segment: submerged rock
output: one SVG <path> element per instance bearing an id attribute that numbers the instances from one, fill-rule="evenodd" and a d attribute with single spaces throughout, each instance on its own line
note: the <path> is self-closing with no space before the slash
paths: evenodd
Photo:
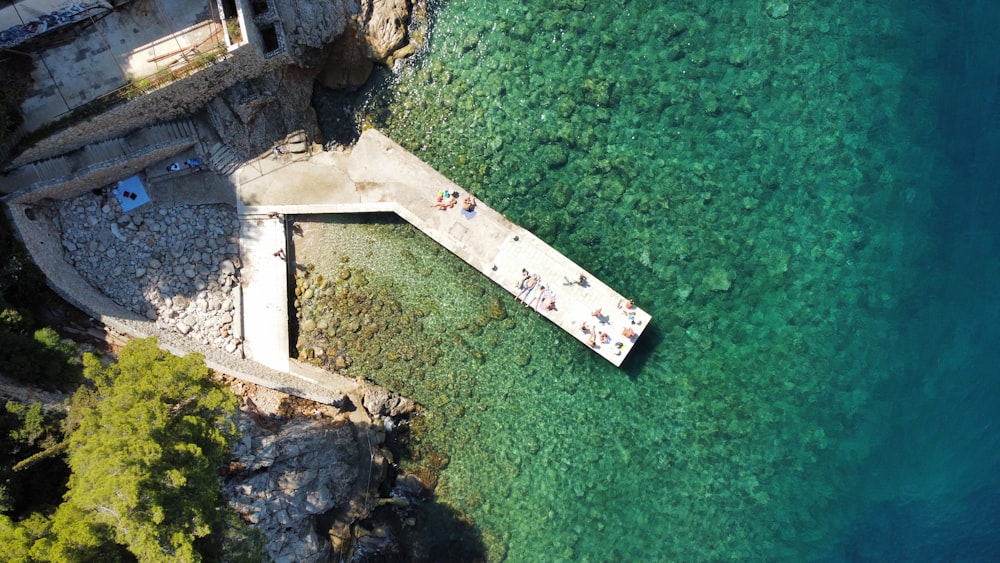
<path id="1" fill-rule="evenodd" d="M 732 275 L 727 271 L 719 267 L 713 267 L 703 281 L 705 288 L 711 291 L 718 292 L 725 292 L 730 290 L 732 285 Z"/>

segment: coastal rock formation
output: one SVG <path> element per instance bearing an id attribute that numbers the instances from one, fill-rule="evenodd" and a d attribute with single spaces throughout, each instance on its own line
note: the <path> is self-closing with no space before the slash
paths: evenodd
<path id="1" fill-rule="evenodd" d="M 388 463 L 379 448 L 380 438 L 373 430 L 332 419 L 293 419 L 271 430 L 240 413 L 237 421 L 243 437 L 233 447 L 230 474 L 224 485 L 224 492 L 233 507 L 268 538 L 267 550 L 275 561 L 317 562 L 330 560 L 335 553 L 339 559 L 350 546 L 349 542 L 337 541 L 333 546 L 329 539 L 317 533 L 319 519 L 333 523 L 329 536 L 350 538 L 350 527 L 354 522 L 367 516 L 377 497 L 377 489 L 385 477 Z"/>
<path id="2" fill-rule="evenodd" d="M 353 85 L 363 84 L 364 80 L 358 81 L 358 76 L 367 74 L 365 67 L 369 68 L 372 61 L 392 66 L 392 60 L 412 53 L 412 47 L 408 48 L 407 26 L 411 18 L 411 0 L 352 0 L 329 0 L 324 2 L 302 2 L 279 3 L 278 12 L 286 33 L 289 54 L 299 68 L 319 68 L 325 64 L 330 73 L 345 70 L 335 63 L 350 62 L 346 70 L 354 76 Z M 336 42 L 342 47 L 347 46 L 346 53 L 340 49 L 331 50 L 326 47 Z M 357 48 L 364 57 L 359 59 L 353 52 Z M 326 60 L 332 54 L 332 60 Z"/>
<path id="3" fill-rule="evenodd" d="M 365 24 L 364 31 L 364 46 L 367 54 L 371 60 L 380 62 L 391 66 L 394 53 L 406 44 L 407 40 L 406 28 L 410 14 L 410 4 L 408 0 L 362 0 L 362 13 Z"/>
<path id="4" fill-rule="evenodd" d="M 157 323 L 160 328 L 175 331 L 195 341 L 241 355 L 242 347 L 234 326 L 236 292 L 239 271 L 238 222 L 231 208 L 223 205 L 175 206 L 171 207 L 148 205 L 126 214 L 121 213 L 116 199 L 89 194 L 60 201 L 58 207 L 64 257 L 89 283 L 119 304 Z"/>
<path id="5" fill-rule="evenodd" d="M 416 405 L 410 400 L 382 388 L 368 387 L 365 391 L 363 400 L 365 409 L 374 416 L 378 416 L 394 418 L 411 414 L 416 410 Z"/>
<path id="6" fill-rule="evenodd" d="M 207 108 L 214 126 L 224 137 L 229 148 L 248 159 L 270 150 L 275 141 L 296 130 L 303 131 L 309 138 L 316 139 L 320 137 L 315 113 L 311 104 L 312 84 L 317 71 L 289 66 L 252 82 L 242 83 L 228 89 L 211 101 Z"/>
<path id="7" fill-rule="evenodd" d="M 259 155 L 292 131 L 303 131 L 311 139 L 321 139 L 316 113 L 312 106 L 313 83 L 317 80 L 329 89 L 356 88 L 366 84 L 375 62 L 391 67 L 396 59 L 411 55 L 416 49 L 407 36 L 407 26 L 411 18 L 411 4 L 409 0 L 332 0 L 325 2 L 296 1 L 276 6 L 285 34 L 287 52 L 294 64 L 229 88 L 209 102 L 207 108 L 215 128 L 231 149 L 246 159 Z M 333 139 L 339 143 L 351 139 Z"/>
<path id="8" fill-rule="evenodd" d="M 306 68 L 317 66 L 319 54 L 323 47 L 330 44 L 345 31 L 352 17 L 359 9 L 356 0 L 328 0 L 321 2 L 295 0 L 291 2 L 276 2 L 276 7 L 285 32 L 289 54 L 299 67 Z"/>
<path id="9" fill-rule="evenodd" d="M 373 62 L 369 59 L 365 49 L 362 44 L 362 39 L 356 28 L 351 27 L 326 48 L 326 61 L 317 79 L 326 87 L 334 90 L 347 87 L 360 87 L 366 83 L 373 68 Z"/>

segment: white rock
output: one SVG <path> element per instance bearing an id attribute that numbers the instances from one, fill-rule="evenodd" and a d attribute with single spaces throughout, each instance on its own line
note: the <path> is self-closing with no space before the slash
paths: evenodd
<path id="1" fill-rule="evenodd" d="M 111 223 L 110 229 L 113 235 L 120 240 L 124 242 L 128 239 L 122 234 L 119 228 L 117 223 Z"/>

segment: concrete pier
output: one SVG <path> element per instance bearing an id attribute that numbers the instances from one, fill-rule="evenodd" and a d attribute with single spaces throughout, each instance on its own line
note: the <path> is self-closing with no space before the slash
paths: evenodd
<path id="1" fill-rule="evenodd" d="M 474 214 L 463 213 L 460 201 L 470 194 L 376 130 L 366 130 L 350 152 L 322 152 L 309 156 L 286 154 L 265 156 L 244 165 L 238 173 L 237 207 L 242 226 L 245 348 L 250 358 L 278 370 L 288 371 L 288 312 L 286 271 L 275 251 L 285 245 L 281 215 L 374 212 L 394 212 L 512 294 L 517 296 L 523 269 L 540 277 L 540 284 L 555 291 L 555 308 L 538 307 L 539 313 L 616 366 L 620 366 L 650 321 L 650 315 L 607 285 L 537 237 L 479 201 Z M 457 206 L 444 210 L 431 206 L 441 191 L 461 193 Z M 581 329 L 582 323 L 608 335 L 610 342 L 589 344 L 590 335 Z"/>

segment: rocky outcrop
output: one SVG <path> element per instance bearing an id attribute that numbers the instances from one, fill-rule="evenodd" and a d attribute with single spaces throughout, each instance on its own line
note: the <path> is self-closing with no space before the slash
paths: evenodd
<path id="1" fill-rule="evenodd" d="M 317 70 L 289 66 L 252 82 L 242 83 L 228 89 L 209 103 L 207 107 L 215 128 L 226 141 L 228 147 L 244 158 L 249 159 L 269 150 L 276 142 L 292 131 L 303 131 L 310 138 L 319 139 L 319 132 L 315 113 L 311 104 L 312 86 Z"/>
<path id="2" fill-rule="evenodd" d="M 346 35 L 352 47 L 359 47 L 367 60 L 377 62 L 391 66 L 393 59 L 405 55 L 398 53 L 402 48 L 406 54 L 412 53 L 412 47 L 406 49 L 409 42 L 407 27 L 411 19 L 412 3 L 408 0 L 345 0 L 330 0 L 323 2 L 299 1 L 278 4 L 279 16 L 286 32 L 289 54 L 298 66 L 305 68 L 322 67 L 325 48 Z"/>
<path id="3" fill-rule="evenodd" d="M 391 66 L 393 57 L 397 50 L 407 44 L 407 34 L 406 29 L 410 15 L 410 0 L 362 0 L 362 16 L 364 23 L 364 46 L 366 53 L 370 59 Z"/>
<path id="4" fill-rule="evenodd" d="M 336 545 L 331 544 L 330 538 L 350 538 L 350 525 L 368 515 L 378 496 L 377 490 L 385 477 L 388 464 L 379 447 L 381 436 L 372 429 L 354 426 L 347 422 L 333 419 L 293 419 L 275 429 L 259 425 L 249 416 L 241 413 L 237 420 L 243 437 L 232 448 L 230 474 L 224 485 L 224 492 L 233 507 L 268 538 L 267 551 L 276 562 L 313 562 L 333 560 L 333 555 L 342 556 L 351 543 L 338 540 Z M 333 528 L 329 534 L 317 534 L 318 521 L 321 517 L 327 526 L 332 520 Z"/>
<path id="5" fill-rule="evenodd" d="M 409 415 L 416 410 L 416 406 L 414 402 L 406 398 L 380 387 L 366 386 L 363 401 L 365 410 L 376 417 L 381 417 L 396 418 Z"/>
<path id="6" fill-rule="evenodd" d="M 317 78 L 324 86 L 334 90 L 347 87 L 360 87 L 366 83 L 372 71 L 374 63 L 370 60 L 363 45 L 363 40 L 357 29 L 352 26 L 345 31 L 336 41 L 326 48 L 326 61 Z"/>
<path id="7" fill-rule="evenodd" d="M 288 55 L 294 63 L 253 81 L 236 85 L 223 92 L 208 104 L 208 110 L 217 131 L 233 151 L 247 159 L 259 155 L 292 131 L 304 131 L 310 139 L 321 140 L 311 97 L 314 79 L 331 90 L 360 87 L 366 83 L 375 62 L 391 67 L 396 59 L 410 55 L 416 50 L 406 33 L 411 17 L 411 3 L 407 0 L 331 0 L 324 2 L 298 1 L 278 4 L 277 9 L 285 33 Z"/>
<path id="8" fill-rule="evenodd" d="M 356 0 L 328 0 L 320 2 L 312 1 L 295 0 L 290 2 L 275 2 L 285 34 L 287 47 L 290 55 L 297 65 L 304 68 L 315 67 L 321 63 L 319 57 L 323 48 L 331 43 L 344 32 L 352 18 L 360 9 Z"/>
<path id="9" fill-rule="evenodd" d="M 414 16 L 414 6 L 407 0 L 362 0 L 356 24 L 349 26 L 325 51 L 325 62 L 318 78 L 323 85 L 331 89 L 362 86 L 367 80 L 376 62 L 392 68 L 395 60 L 412 55 L 415 51 L 415 46 L 408 35 L 407 28 Z"/>

